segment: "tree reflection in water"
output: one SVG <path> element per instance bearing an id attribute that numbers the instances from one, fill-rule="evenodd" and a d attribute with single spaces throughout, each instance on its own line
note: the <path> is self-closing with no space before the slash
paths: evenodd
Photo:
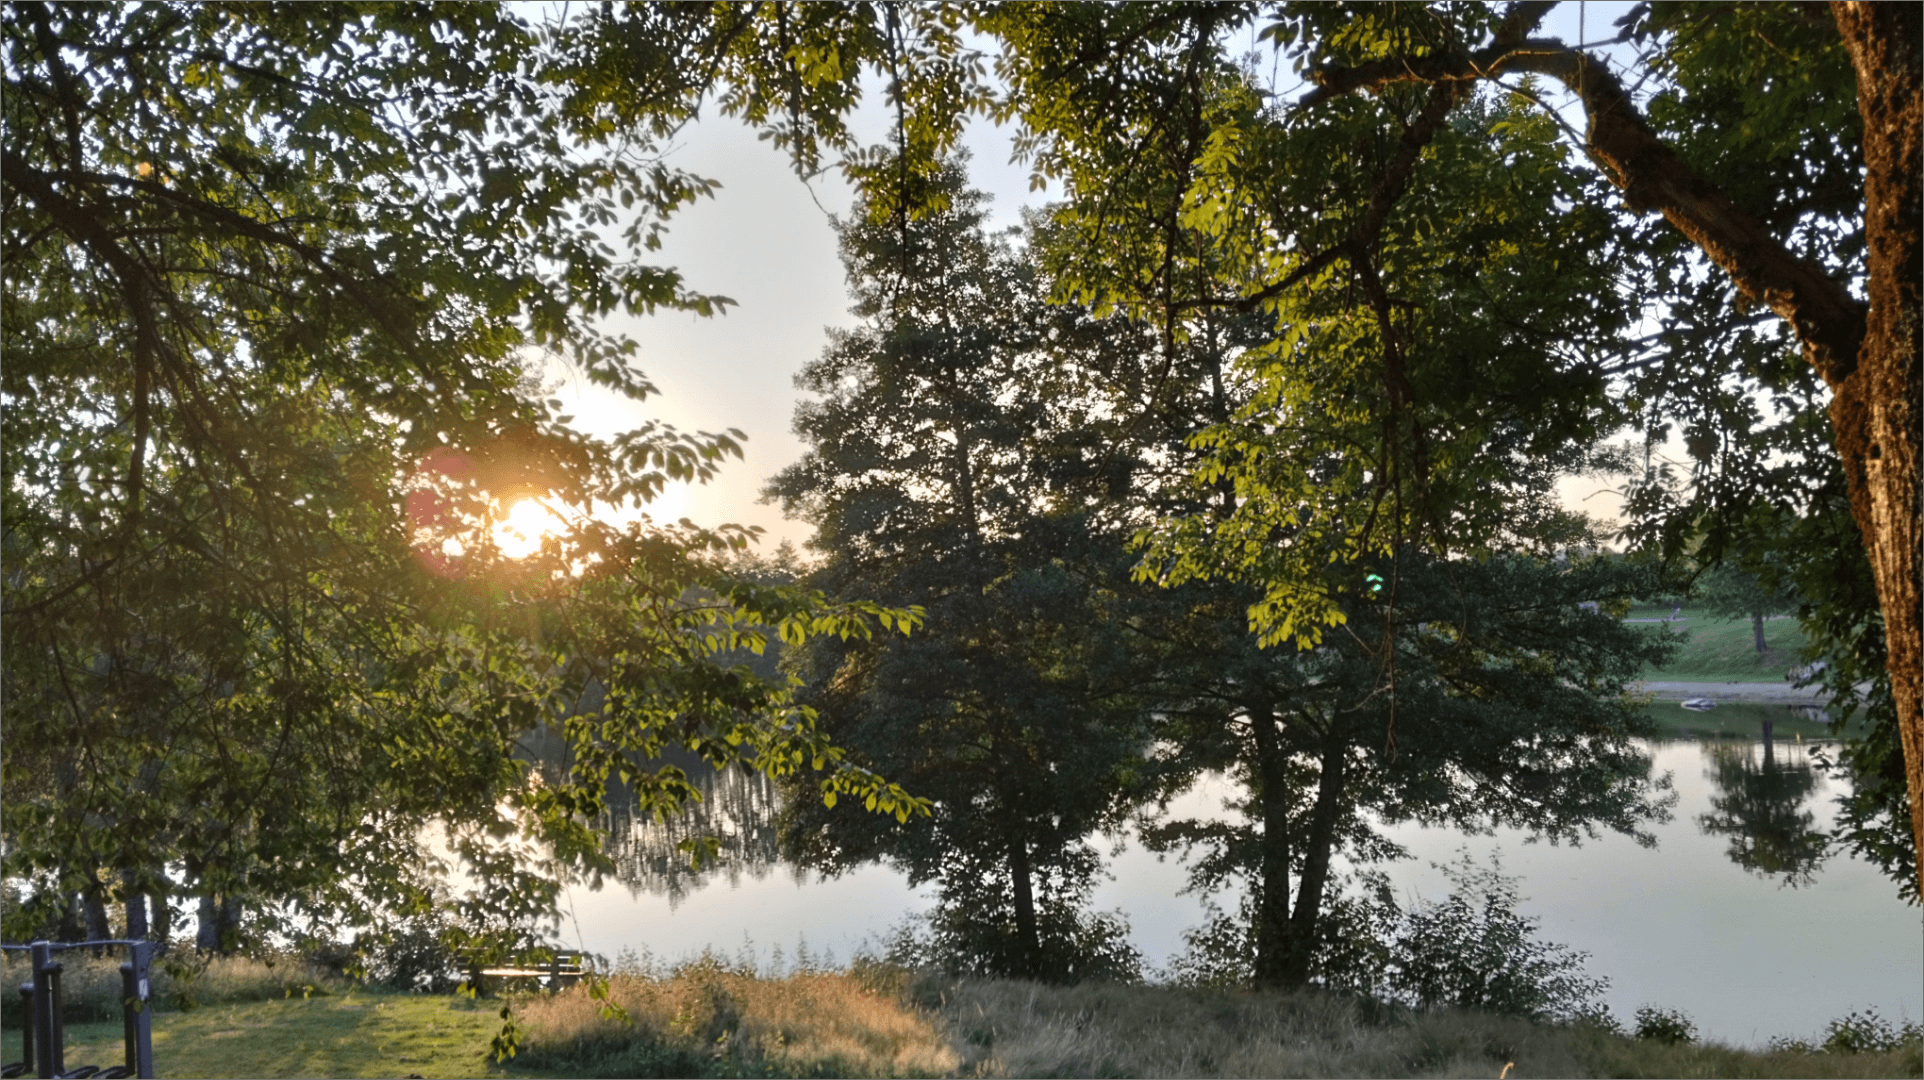
<path id="1" fill-rule="evenodd" d="M 1778 878 L 1791 887 L 1809 886 L 1833 847 L 1829 834 L 1815 828 L 1815 815 L 1803 805 L 1816 789 L 1818 776 L 1800 747 L 1792 760 L 1779 761 L 1774 751 L 1771 720 L 1764 720 L 1761 762 L 1755 744 L 1705 744 L 1711 767 L 1706 773 L 1719 790 L 1711 799 L 1712 812 L 1696 818 L 1703 833 L 1730 837 L 1728 856 L 1734 864 L 1765 879 Z"/>
<path id="2" fill-rule="evenodd" d="M 639 814 L 632 796 L 611 786 L 609 808 L 593 823 L 604 835 L 604 849 L 616 863 L 615 877 L 634 894 L 666 895 L 673 910 L 690 894 L 723 877 L 734 888 L 747 876 L 752 880 L 763 880 L 780 862 L 777 849 L 777 786 L 764 774 L 733 767 L 718 772 L 693 754 L 690 761 L 676 761 L 703 795 L 701 803 L 659 820 L 652 815 Z M 683 840 L 713 835 L 720 841 L 719 856 L 694 869 L 688 854 L 677 847 Z"/>
<path id="3" fill-rule="evenodd" d="M 693 893 L 721 878 L 733 889 L 744 879 L 764 880 L 780 862 L 777 845 L 778 786 L 765 774 L 732 767 L 718 772 L 697 753 L 672 749 L 643 765 L 653 771 L 669 765 L 679 767 L 703 798 L 661 818 L 641 812 L 632 790 L 610 777 L 606 809 L 590 823 L 603 837 L 603 850 L 614 863 L 614 877 L 634 895 L 665 895 L 672 910 Z M 544 780 L 559 779 L 565 769 L 567 749 L 562 740 L 542 728 L 523 736 L 521 742 Z M 695 868 L 681 842 L 712 835 L 719 841 L 718 855 Z M 576 872 L 579 880 L 595 890 L 605 886 L 605 875 L 589 870 Z M 791 871 L 799 879 L 807 873 L 797 867 Z"/>

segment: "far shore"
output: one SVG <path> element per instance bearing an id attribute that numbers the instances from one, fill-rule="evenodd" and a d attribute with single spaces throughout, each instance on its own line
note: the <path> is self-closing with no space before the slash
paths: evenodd
<path id="1" fill-rule="evenodd" d="M 1829 701 L 1828 695 L 1821 686 L 1794 687 L 1788 682 L 1702 682 L 1650 680 L 1631 684 L 1632 693 L 1647 693 L 1658 701 L 1680 701 L 1691 698 L 1708 698 L 1721 703 L 1776 704 L 1789 705 L 1822 705 Z M 1870 684 L 1865 684 L 1859 688 L 1867 693 Z"/>

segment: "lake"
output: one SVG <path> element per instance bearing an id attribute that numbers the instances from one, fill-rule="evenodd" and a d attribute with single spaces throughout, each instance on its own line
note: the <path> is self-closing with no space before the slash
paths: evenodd
<path id="1" fill-rule="evenodd" d="M 1841 851 L 1813 866 L 1809 832 L 1829 830 L 1839 782 L 1808 768 L 1807 721 L 1785 708 L 1767 757 L 1755 720 L 1776 706 L 1702 713 L 1702 730 L 1724 729 L 1725 738 L 1679 739 L 1650 744 L 1657 772 L 1670 772 L 1680 800 L 1652 850 L 1612 833 L 1577 847 L 1534 843 L 1507 829 L 1485 837 L 1405 825 L 1387 831 L 1415 857 L 1383 867 L 1403 898 L 1441 899 L 1449 885 L 1432 864 L 1454 862 L 1462 848 L 1484 863 L 1494 852 L 1519 883 L 1521 913 L 1540 919 L 1539 937 L 1589 953 L 1588 971 L 1611 980 L 1604 1001 L 1626 1023 L 1642 1004 L 1683 1009 L 1708 1039 L 1755 1047 L 1774 1035 L 1817 1035 L 1828 1020 L 1872 1006 L 1891 1021 L 1924 1017 L 1924 916 L 1897 899 L 1895 884 Z M 933 906 L 932 886 L 911 891 L 903 874 L 875 865 L 829 881 L 772 861 L 774 790 L 766 779 L 731 772 L 717 776 L 699 821 L 666 825 L 611 820 L 620 879 L 569 888 L 563 900 L 563 943 L 613 958 L 625 949 L 672 961 L 709 949 L 769 964 L 778 950 L 792 962 L 803 942 L 814 957 L 845 961 L 865 943 L 877 943 L 907 916 Z M 1180 895 L 1187 871 L 1124 838 L 1094 899 L 1097 909 L 1123 911 L 1147 963 L 1160 967 L 1182 949 L 1181 932 L 1204 921 L 1200 898 Z M 724 863 L 695 875 L 672 843 L 704 823 L 724 835 Z M 1203 781 L 1173 808 L 1189 817 L 1218 812 L 1232 786 L 1221 778 Z M 1221 896 L 1217 902 L 1233 911 L 1235 896 Z"/>

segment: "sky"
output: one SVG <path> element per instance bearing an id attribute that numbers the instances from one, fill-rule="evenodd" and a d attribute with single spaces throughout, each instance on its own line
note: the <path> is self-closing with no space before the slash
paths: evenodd
<path id="1" fill-rule="evenodd" d="M 609 436 L 653 417 L 686 431 L 744 432 L 744 460 L 730 462 L 709 485 L 672 487 L 650 512 L 658 521 L 687 517 L 699 525 L 741 524 L 765 529 L 764 553 L 786 538 L 800 547 L 813 530 L 807 523 L 784 520 L 778 506 L 758 504 L 760 491 L 769 478 L 802 456 L 806 449 L 790 430 L 798 394 L 792 379 L 825 346 L 828 328 L 854 326 L 831 220 L 851 207 L 853 192 L 835 173 L 805 183 L 790 170 L 784 157 L 740 123 L 715 114 L 687 127 L 669 152 L 668 163 L 721 182 L 718 195 L 681 212 L 671 221 L 665 244 L 650 260 L 680 270 L 691 289 L 730 296 L 737 305 L 714 319 L 679 313 L 610 319 L 604 327 L 635 339 L 641 347 L 639 365 L 662 393 L 642 404 L 612 397 L 553 365 L 547 375 L 583 430 Z M 1011 164 L 1009 133 L 978 119 L 966 132 L 972 185 L 990 194 L 990 227 L 1020 224 L 1022 206 L 1048 199 L 1049 191 L 1031 192 L 1027 166 Z M 1607 36 L 1631 3 L 1563 3 L 1545 20 L 1544 33 L 1576 42 L 1580 26 L 1593 41 Z M 1610 481 L 1572 479 L 1559 488 L 1566 505 L 1604 519 L 1614 518 L 1619 502 L 1607 489 Z M 876 143 L 887 137 L 888 117 L 871 98 L 857 118 L 856 130 Z M 1291 77 L 1287 62 L 1272 66 L 1286 83 Z M 1566 108 L 1566 118 L 1581 130 L 1581 114 Z M 1272 56 L 1252 40 L 1237 46 Z"/>

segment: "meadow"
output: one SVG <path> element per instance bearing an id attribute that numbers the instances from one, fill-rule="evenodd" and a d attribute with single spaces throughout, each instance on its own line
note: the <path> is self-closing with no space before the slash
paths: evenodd
<path id="1" fill-rule="evenodd" d="M 1086 984 L 1064 988 L 1004 979 L 953 979 L 863 960 L 843 970 L 759 974 L 710 957 L 663 970 L 629 969 L 609 977 L 609 1000 L 626 1015 L 611 1019 L 586 987 L 481 1000 L 366 988 L 292 962 L 216 961 L 194 983 L 195 999 L 172 985 L 154 1020 L 156 1058 L 162 1076 L 242 1077 L 843 1076 L 1500 1076 L 1878 1077 L 1924 1075 L 1915 1026 L 1901 1047 L 1878 1049 L 1863 1023 L 1758 1050 L 1634 1037 L 1598 1026 L 1567 1026 L 1453 1010 L 1417 1012 L 1333 994 L 1277 994 L 1158 985 Z M 119 1023 L 96 1020 L 68 1025 L 68 1065 L 118 1061 Z M 523 1045 L 511 1063 L 494 1064 L 485 1055 L 505 1004 L 512 1009 Z M 78 961 L 74 1020 L 116 1007 L 93 988 L 93 961 Z M 8 1018 L 6 1057 L 18 1057 L 18 1013 Z"/>

